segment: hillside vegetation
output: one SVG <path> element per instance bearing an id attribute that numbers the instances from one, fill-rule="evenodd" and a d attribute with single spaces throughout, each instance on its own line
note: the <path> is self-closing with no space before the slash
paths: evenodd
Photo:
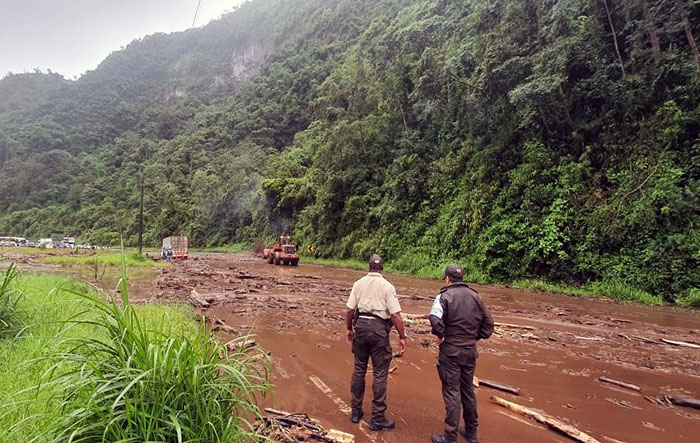
<path id="1" fill-rule="evenodd" d="M 98 68 L 72 83 L 47 74 L 9 75 L 0 84 L 0 231 L 36 237 L 56 232 L 77 234 L 82 242 L 115 243 L 119 226 L 135 243 L 140 177 L 146 186 L 146 240 L 153 244 L 173 232 L 188 235 L 195 246 L 247 241 L 289 229 L 302 244 L 313 243 L 322 257 L 362 258 L 375 251 L 397 267 L 411 272 L 448 260 L 459 260 L 492 280 L 539 279 L 576 285 L 596 281 L 628 285 L 673 300 L 700 286 L 700 3 L 695 0 L 254 0 L 209 26 L 182 33 L 149 36 L 108 57 Z"/>

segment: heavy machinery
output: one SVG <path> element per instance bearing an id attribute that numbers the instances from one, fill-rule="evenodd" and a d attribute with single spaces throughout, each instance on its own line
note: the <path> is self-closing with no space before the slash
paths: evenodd
<path id="1" fill-rule="evenodd" d="M 270 264 L 274 264 L 278 265 L 282 264 L 296 266 L 299 264 L 298 246 L 292 243 L 290 235 L 281 235 L 278 240 L 278 241 L 268 248 L 263 248 L 263 258 Z"/>

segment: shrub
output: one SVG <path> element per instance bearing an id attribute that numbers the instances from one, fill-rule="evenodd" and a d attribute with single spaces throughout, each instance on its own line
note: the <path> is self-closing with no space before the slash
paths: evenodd
<path id="1" fill-rule="evenodd" d="M 621 301 L 634 301 L 649 305 L 662 305 L 663 302 L 661 297 L 654 296 L 644 291 L 631 286 L 623 282 L 617 281 L 605 282 L 594 282 L 590 288 L 594 293 Z"/>
<path id="2" fill-rule="evenodd" d="M 137 252 L 131 252 L 128 257 L 129 261 L 137 263 L 142 263 L 147 262 L 149 261 L 147 257 Z"/>
<path id="3" fill-rule="evenodd" d="M 700 288 L 692 288 L 676 300 L 679 306 L 692 307 L 700 308 Z"/>

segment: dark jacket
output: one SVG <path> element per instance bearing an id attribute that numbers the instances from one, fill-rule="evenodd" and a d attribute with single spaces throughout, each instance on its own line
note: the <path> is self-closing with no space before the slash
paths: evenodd
<path id="1" fill-rule="evenodd" d="M 437 295 L 430 314 L 430 320 L 432 328 L 432 333 L 440 338 L 444 338 L 446 343 L 462 347 L 473 347 L 477 340 L 489 338 L 492 334 L 494 329 L 494 323 L 489 311 L 476 291 L 470 288 L 466 283 L 460 282 L 443 287 Z"/>

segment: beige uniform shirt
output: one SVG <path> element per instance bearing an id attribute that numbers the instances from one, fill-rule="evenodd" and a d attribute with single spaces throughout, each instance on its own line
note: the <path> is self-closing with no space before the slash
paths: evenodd
<path id="1" fill-rule="evenodd" d="M 347 304 L 347 309 L 359 309 L 359 313 L 367 313 L 376 315 L 384 319 L 389 319 L 391 315 L 401 311 L 395 288 L 391 283 L 384 279 L 381 273 L 375 272 L 369 272 L 368 274 L 355 282 L 351 291 Z"/>

